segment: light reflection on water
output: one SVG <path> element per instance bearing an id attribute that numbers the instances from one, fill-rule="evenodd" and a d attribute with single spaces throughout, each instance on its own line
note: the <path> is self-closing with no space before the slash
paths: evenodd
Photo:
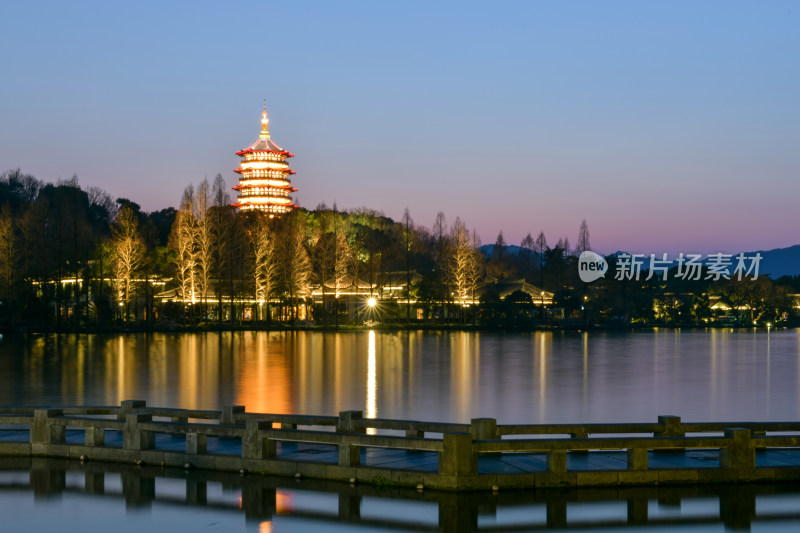
<path id="1" fill-rule="evenodd" d="M 245 405 L 249 412 L 328 414 L 357 408 L 372 417 L 465 422 L 474 417 L 495 417 L 502 423 L 633 422 L 654 421 L 659 414 L 675 414 L 687 420 L 797 420 L 800 413 L 800 334 L 799 330 L 760 332 L 749 330 L 654 330 L 637 332 L 542 332 L 520 333 L 433 332 L 246 332 L 109 335 L 5 335 L 0 341 L 0 403 L 32 405 L 116 404 L 125 399 L 145 399 L 150 405 L 213 410 L 227 404 Z"/>

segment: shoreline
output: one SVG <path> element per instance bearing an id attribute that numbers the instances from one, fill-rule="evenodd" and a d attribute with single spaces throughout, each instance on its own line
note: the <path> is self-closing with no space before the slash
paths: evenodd
<path id="1" fill-rule="evenodd" d="M 140 333 L 186 333 L 251 331 L 284 332 L 304 331 L 313 332 L 358 332 L 367 331 L 390 332 L 430 331 L 439 332 L 522 333 L 543 331 L 556 332 L 574 332 L 597 331 L 630 332 L 660 329 L 687 330 L 699 330 L 724 329 L 772 331 L 793 329 L 800 327 L 800 323 L 792 323 L 778 325 L 760 326 L 740 324 L 661 324 L 607 325 L 601 324 L 579 325 L 542 325 L 522 327 L 494 327 L 482 325 L 446 324 L 399 324 L 383 323 L 368 325 L 334 325 L 257 323 L 247 324 L 214 324 L 203 323 L 192 325 L 135 325 L 123 327 L 55 328 L 44 329 L 20 327 L 0 330 L 0 335 L 31 334 L 117 334 Z"/>

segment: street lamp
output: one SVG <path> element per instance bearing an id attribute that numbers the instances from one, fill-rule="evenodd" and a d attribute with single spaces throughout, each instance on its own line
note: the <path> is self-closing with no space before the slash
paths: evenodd
<path id="1" fill-rule="evenodd" d="M 365 303 L 364 314 L 365 324 L 369 326 L 373 324 L 374 320 L 374 316 L 377 312 L 377 305 L 378 303 L 375 297 L 370 296 Z"/>
<path id="2" fill-rule="evenodd" d="M 542 290 L 540 294 L 541 298 L 541 306 L 542 320 L 546 319 L 545 318 L 545 314 L 544 301 L 545 291 Z"/>

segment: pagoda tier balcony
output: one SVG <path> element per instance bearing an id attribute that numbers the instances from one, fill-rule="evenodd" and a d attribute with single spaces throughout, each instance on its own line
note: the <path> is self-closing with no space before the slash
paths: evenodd
<path id="1" fill-rule="evenodd" d="M 266 156 L 260 156 L 261 152 L 250 152 L 243 155 L 243 160 L 246 162 L 264 161 L 284 163 L 288 156 L 281 154 L 274 154 L 268 151 Z"/>
<path id="2" fill-rule="evenodd" d="M 234 190 L 264 190 L 285 191 L 297 190 L 288 183 L 279 185 L 275 184 L 267 185 L 256 185 L 241 183 L 233 187 Z"/>
<path id="3" fill-rule="evenodd" d="M 256 187 L 260 186 L 263 187 L 275 187 L 282 188 L 290 186 L 290 181 L 285 178 L 276 178 L 254 177 L 243 177 L 239 181 L 240 186 Z"/>
<path id="4" fill-rule="evenodd" d="M 242 196 L 237 199 L 237 203 L 254 205 L 291 205 L 291 198 L 287 197 L 265 196 Z"/>
<path id="5" fill-rule="evenodd" d="M 292 175 L 297 173 L 289 168 L 283 169 L 261 169 L 243 168 L 239 167 L 241 168 L 234 169 L 234 172 L 241 174 L 263 171 L 279 174 L 285 174 Z"/>
<path id="6" fill-rule="evenodd" d="M 240 197 L 271 197 L 284 198 L 288 197 L 290 192 L 288 189 L 280 191 L 278 190 L 265 191 L 263 190 L 259 191 L 245 189 L 241 191 Z"/>
<path id="7" fill-rule="evenodd" d="M 232 187 L 233 190 L 250 192 L 258 190 L 263 191 L 273 192 L 276 194 L 282 194 L 296 191 L 297 189 L 289 186 L 285 186 L 279 187 L 276 186 L 268 187 L 241 185 L 242 184 Z"/>
<path id="8" fill-rule="evenodd" d="M 240 161 L 240 168 L 247 168 L 269 170 L 288 170 L 290 166 L 286 163 L 282 162 L 260 161 Z"/>

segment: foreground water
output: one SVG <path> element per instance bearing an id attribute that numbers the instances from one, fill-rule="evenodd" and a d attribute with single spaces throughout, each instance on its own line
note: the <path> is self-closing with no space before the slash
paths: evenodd
<path id="1" fill-rule="evenodd" d="M 659 414 L 674 414 L 690 421 L 776 421 L 800 419 L 800 330 L 777 331 L 715 330 L 656 330 L 630 333 L 594 332 L 540 332 L 513 334 L 407 332 L 378 333 L 255 332 L 89 336 L 53 335 L 4 336 L 0 341 L 0 405 L 113 405 L 124 399 L 144 399 L 153 406 L 214 409 L 226 404 L 244 404 L 250 412 L 334 414 L 341 410 L 360 409 L 369 417 L 465 422 L 476 416 L 496 417 L 500 423 L 619 422 L 653 422 Z M 120 467 L 58 463 L 10 464 L 0 462 L 0 509 L 14 530 L 106 531 L 111 523 L 116 531 L 199 529 L 227 531 L 296 531 L 473 530 L 605 529 L 718 531 L 722 530 L 795 531 L 799 526 L 800 491 L 784 486 L 590 491 L 458 496 L 424 494 L 377 487 L 353 487 L 248 476 L 250 480 L 192 473 L 120 471 Z"/>
<path id="2" fill-rule="evenodd" d="M 0 459 L 0 509 L 4 510 L 3 531 L 24 531 L 138 532 L 147 531 L 245 531 L 254 533 L 360 531 L 437 531 L 457 533 L 472 531 L 514 532 L 569 529 L 576 531 L 696 531 L 751 530 L 757 532 L 797 531 L 800 526 L 800 489 L 789 485 L 763 485 L 531 491 L 511 491 L 494 494 L 437 492 L 293 479 L 145 467 L 83 463 L 77 461 Z"/>

